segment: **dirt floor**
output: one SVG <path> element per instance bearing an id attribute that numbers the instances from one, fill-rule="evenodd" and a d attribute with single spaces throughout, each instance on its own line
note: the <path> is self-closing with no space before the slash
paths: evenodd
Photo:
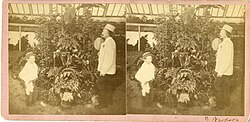
<path id="1" fill-rule="evenodd" d="M 113 96 L 114 103 L 112 106 L 108 106 L 107 108 L 98 109 L 93 107 L 94 106 L 86 105 L 77 105 L 70 107 L 72 108 L 64 109 L 63 107 L 59 106 L 53 106 L 46 104 L 45 105 L 47 106 L 43 106 L 40 101 L 38 101 L 34 104 L 30 106 L 26 106 L 26 97 L 25 92 L 23 86 L 20 85 L 20 81 L 12 78 L 11 76 L 9 79 L 9 113 L 12 114 L 59 114 L 82 115 L 93 115 L 91 114 L 100 115 L 108 115 L 113 114 L 111 115 L 120 114 L 125 114 L 126 111 L 125 106 L 125 83 L 123 83 L 119 86 L 117 88 Z"/>
<path id="2" fill-rule="evenodd" d="M 226 115 L 230 116 L 232 115 L 237 116 L 235 115 L 240 116 L 244 115 L 244 107 L 243 100 L 244 102 L 243 91 L 243 85 L 244 84 L 240 83 L 233 87 L 232 90 L 230 98 L 230 106 L 224 109 L 225 110 L 216 111 L 212 111 L 209 106 L 193 106 L 185 110 L 177 108 L 170 108 L 166 107 L 160 108 L 157 106 L 157 101 L 152 102 L 146 105 L 143 105 L 144 97 L 141 96 L 141 92 L 138 85 L 137 87 L 137 85 L 136 81 L 127 81 L 130 82 L 130 86 L 134 86 L 133 92 L 135 93 L 132 97 L 130 96 L 131 100 L 128 100 L 128 113 L 131 114 L 158 114 L 177 115 Z M 142 108 L 139 108 L 138 105 L 139 107 L 142 103 Z M 232 79 L 232 81 L 236 81 L 234 80 Z"/>

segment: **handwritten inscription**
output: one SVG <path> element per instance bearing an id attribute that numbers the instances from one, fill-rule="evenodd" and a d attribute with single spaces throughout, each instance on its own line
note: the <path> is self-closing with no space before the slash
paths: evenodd
<path id="1" fill-rule="evenodd" d="M 228 118 L 216 117 L 208 118 L 210 117 L 205 117 L 206 122 L 207 121 L 218 122 L 237 122 L 240 121 L 236 118 Z"/>

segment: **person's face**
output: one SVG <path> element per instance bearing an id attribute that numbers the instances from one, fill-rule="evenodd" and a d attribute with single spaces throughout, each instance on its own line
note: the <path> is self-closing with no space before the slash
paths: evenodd
<path id="1" fill-rule="evenodd" d="M 149 64 L 152 63 L 152 56 L 147 56 L 145 60 L 145 62 Z"/>
<path id="2" fill-rule="evenodd" d="M 109 37 L 109 33 L 107 29 L 104 28 L 102 33 L 102 37 L 105 38 Z"/>
<path id="3" fill-rule="evenodd" d="M 227 37 L 226 32 L 225 30 L 221 30 L 220 33 L 220 37 L 223 38 Z"/>
<path id="4" fill-rule="evenodd" d="M 30 56 L 28 60 L 30 63 L 35 63 L 35 56 Z"/>

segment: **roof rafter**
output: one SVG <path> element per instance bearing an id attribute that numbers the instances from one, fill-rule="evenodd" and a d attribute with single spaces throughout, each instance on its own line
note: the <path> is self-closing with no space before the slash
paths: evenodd
<path id="1" fill-rule="evenodd" d="M 8 6 L 10 14 L 13 14 L 13 10 L 11 4 L 8 4 Z"/>
<path id="2" fill-rule="evenodd" d="M 228 12 L 229 5 L 225 5 L 227 6 L 225 8 L 227 9 L 225 9 L 223 14 L 223 18 L 227 17 L 226 16 L 227 10 Z"/>
<path id="3" fill-rule="evenodd" d="M 240 11 L 243 5 L 241 5 L 238 12 L 237 17 L 239 17 Z"/>
<path id="4" fill-rule="evenodd" d="M 15 5 L 17 9 L 17 12 L 20 13 L 18 7 L 16 3 Z"/>
<path id="5" fill-rule="evenodd" d="M 148 4 L 149 8 L 149 14 L 152 15 L 153 15 L 153 13 L 152 6 Z"/>
<path id="6" fill-rule="evenodd" d="M 111 13 L 111 17 L 113 15 L 116 5 L 117 4 L 114 4 L 113 9 Z"/>
<path id="7" fill-rule="evenodd" d="M 107 11 L 109 7 L 109 4 L 106 4 L 105 7 L 103 14 L 103 17 L 106 17 L 107 15 Z"/>
<path id="8" fill-rule="evenodd" d="M 118 11 L 117 16 L 121 15 L 120 14 L 121 9 L 123 5 L 122 3 Z"/>
<path id="9" fill-rule="evenodd" d="M 234 5 L 233 10 L 231 16 L 232 17 L 233 16 L 236 5 Z"/>

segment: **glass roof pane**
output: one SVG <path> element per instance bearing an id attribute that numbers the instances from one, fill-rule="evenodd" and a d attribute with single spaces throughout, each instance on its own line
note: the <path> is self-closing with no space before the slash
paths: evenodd
<path id="1" fill-rule="evenodd" d="M 130 4 L 132 11 L 132 13 L 138 13 L 138 12 L 137 8 L 135 4 Z"/>
<path id="2" fill-rule="evenodd" d="M 23 6 L 25 14 L 30 14 L 30 12 L 28 4 L 23 4 Z"/>
<path id="3" fill-rule="evenodd" d="M 99 7 L 98 17 L 99 16 L 103 16 L 104 10 L 104 8 L 103 7 Z"/>
<path id="4" fill-rule="evenodd" d="M 178 13 L 182 13 L 182 7 L 179 5 L 177 5 L 177 11 Z"/>
<path id="5" fill-rule="evenodd" d="M 241 13 L 243 5 L 238 5 L 240 6 L 239 10 L 237 14 L 237 17 L 240 17 L 239 13 L 240 14 Z"/>
<path id="6" fill-rule="evenodd" d="M 62 6 L 61 5 L 57 5 L 57 12 L 61 14 L 62 12 Z"/>
<path id="7" fill-rule="evenodd" d="M 152 6 L 152 10 L 153 14 L 158 14 L 157 5 L 155 4 L 150 5 Z"/>
<path id="8" fill-rule="evenodd" d="M 220 9 L 216 8 L 212 8 L 212 9 L 211 13 L 212 11 L 211 15 L 213 16 L 217 16 L 218 10 Z"/>
<path id="9" fill-rule="evenodd" d="M 125 4 L 121 4 L 121 7 L 117 15 L 118 16 L 124 16 L 125 12 Z"/>
<path id="10" fill-rule="evenodd" d="M 245 5 L 242 5 L 239 15 L 239 17 L 243 17 L 245 12 Z"/>
<path id="11" fill-rule="evenodd" d="M 121 4 L 116 4 L 116 5 L 113 12 L 112 16 L 117 16 L 119 11 L 121 8 Z"/>
<path id="12" fill-rule="evenodd" d="M 208 8 L 209 13 L 212 14 L 213 8 L 212 6 L 209 10 Z"/>
<path id="13" fill-rule="evenodd" d="M 227 17 L 231 17 L 233 12 L 234 8 L 235 5 L 229 5 L 227 11 L 226 15 Z"/>
<path id="14" fill-rule="evenodd" d="M 97 16 L 98 8 L 100 7 L 93 7 L 93 11 L 92 14 L 93 16 Z"/>
<path id="15" fill-rule="evenodd" d="M 175 5 L 177 4 L 129 4 L 129 10 L 131 8 L 133 14 L 150 14 L 151 10 L 151 6 L 152 8 L 152 13 L 155 15 L 159 15 L 163 13 L 171 13 L 170 9 L 172 8 L 175 12 L 182 13 L 183 13 L 185 7 L 181 4 Z M 44 14 L 48 15 L 50 12 L 50 4 L 10 4 L 8 10 L 9 8 L 9 12 L 13 11 L 13 14 L 27 14 L 29 17 L 29 14 L 33 14 L 35 15 L 40 14 Z M 211 8 L 210 10 L 210 14 L 214 17 L 221 17 L 224 15 L 227 17 L 242 17 L 244 14 L 244 9 L 245 11 L 244 5 L 238 5 L 233 4 L 229 5 L 222 5 L 227 8 L 227 13 L 224 14 L 224 9 L 218 8 Z M 125 14 L 126 4 L 109 4 L 106 15 L 109 16 L 122 16 Z M 103 16 L 104 11 L 105 13 L 105 8 L 99 7 L 94 7 L 90 10 L 92 10 L 92 15 L 95 16 Z M 59 4 L 52 4 L 53 10 L 53 14 L 56 14 L 56 10 L 57 12 L 62 14 L 65 10 L 65 7 Z M 201 16 L 205 13 L 203 13 L 204 9 L 201 8 L 202 9 L 200 9 L 196 11 L 196 15 Z M 81 4 L 71 4 L 76 8 Z M 81 11 L 79 15 L 83 15 L 83 10 L 82 8 L 78 11 Z M 194 6 L 200 6 L 198 5 L 191 5 Z M 108 4 L 103 4 L 106 5 Z"/>
<path id="16" fill-rule="evenodd" d="M 17 8 L 19 11 L 19 13 L 24 14 L 24 10 L 22 6 L 22 4 L 17 4 Z"/>
<path id="17" fill-rule="evenodd" d="M 43 4 L 38 4 L 39 14 L 44 14 Z"/>
<path id="18" fill-rule="evenodd" d="M 170 12 L 169 9 L 170 11 L 169 5 L 166 5 L 165 3 L 164 8 L 164 12 L 166 13 L 170 13 Z"/>
<path id="19" fill-rule="evenodd" d="M 140 13 L 144 13 L 143 7 L 142 4 L 136 4 L 138 9 L 139 14 Z"/>
<path id="20" fill-rule="evenodd" d="M 16 4 L 11 4 L 11 5 L 13 12 L 14 13 L 18 13 L 18 10 Z"/>
<path id="21" fill-rule="evenodd" d="M 31 3 L 32 7 L 33 14 L 38 14 L 37 4 L 32 4 Z"/>
<path id="22" fill-rule="evenodd" d="M 45 14 L 49 14 L 49 4 L 44 4 L 44 8 Z"/>
<path id="23" fill-rule="evenodd" d="M 115 6 L 115 4 L 109 4 L 108 11 L 107 9 L 107 14 L 105 15 L 110 16 L 111 16 L 112 13 Z"/>
<path id="24" fill-rule="evenodd" d="M 92 7 L 88 9 L 91 11 L 89 12 L 93 13 L 93 7 Z"/>
<path id="25" fill-rule="evenodd" d="M 220 9 L 219 8 L 218 15 L 216 16 L 222 17 L 224 12 L 224 10 Z"/>
<path id="26" fill-rule="evenodd" d="M 164 10 L 164 8 L 163 4 L 158 4 L 158 6 L 159 14 L 163 14 L 164 12 L 163 8 Z"/>
<path id="27" fill-rule="evenodd" d="M 143 9 L 144 7 L 145 14 L 149 14 L 149 8 L 148 4 L 143 4 Z"/>
<path id="28" fill-rule="evenodd" d="M 126 5 L 126 9 L 127 13 L 125 14 L 129 15 L 130 13 L 129 9 L 129 5 Z"/>
<path id="29" fill-rule="evenodd" d="M 232 17 L 237 17 L 238 13 L 240 9 L 240 6 L 242 5 L 236 5 L 234 10 L 232 14 Z"/>

